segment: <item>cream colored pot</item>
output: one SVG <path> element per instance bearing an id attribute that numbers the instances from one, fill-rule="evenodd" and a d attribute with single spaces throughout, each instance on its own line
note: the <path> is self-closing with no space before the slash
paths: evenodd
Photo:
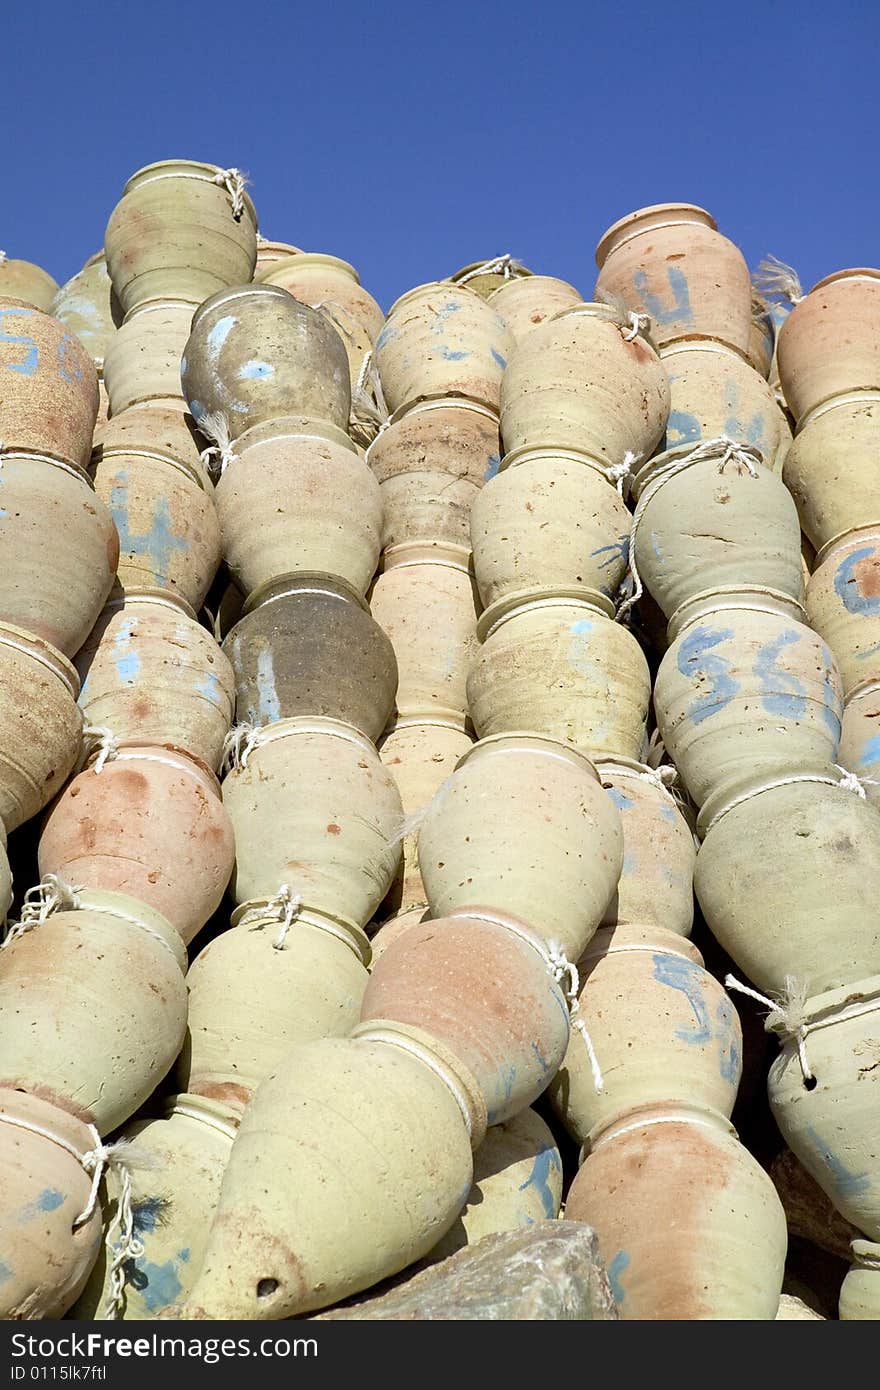
<path id="1" fill-rule="evenodd" d="M 696 804 L 702 804 L 711 793 L 736 778 L 770 768 L 798 768 L 809 761 L 836 761 L 843 705 L 840 675 L 832 654 L 822 639 L 803 623 L 804 611 L 790 597 L 756 590 L 751 593 L 742 592 L 700 594 L 677 611 L 669 625 L 671 644 L 658 670 L 653 700 L 661 736 Z"/>
<path id="2" fill-rule="evenodd" d="M 108 344 L 115 334 L 123 315 L 112 289 L 104 253 L 101 251 L 89 259 L 81 270 L 56 291 L 49 311 L 72 332 L 76 335 L 91 357 L 100 373 Z"/>
<path id="3" fill-rule="evenodd" d="M 807 587 L 806 610 L 809 622 L 827 641 L 839 664 L 846 697 L 859 685 L 880 678 L 880 524 L 852 532 L 825 547 L 817 557 L 817 565 Z"/>
<path id="4" fill-rule="evenodd" d="M 880 391 L 849 394 L 827 402 L 803 422 L 785 460 L 783 477 L 797 504 L 803 530 L 817 550 L 849 531 L 880 520 L 880 482 L 872 462 L 880 448 L 880 395 Z"/>
<path id="5" fill-rule="evenodd" d="M 80 754 L 83 720 L 76 702 L 80 684 L 74 667 L 59 651 L 26 631 L 7 624 L 0 624 L 0 689 L 4 703 L 3 734 L 0 744 L 0 820 L 9 833 L 46 806 L 66 782 Z"/>
<path id="6" fill-rule="evenodd" d="M 0 296 L 16 298 L 46 313 L 51 312 L 53 301 L 59 289 L 57 283 L 49 273 L 33 263 L 23 260 L 9 257 L 4 254 L 0 257 Z"/>
<path id="7" fill-rule="evenodd" d="M 606 466 L 621 464 L 629 452 L 639 460 L 650 455 L 662 438 L 671 402 L 666 374 L 652 343 L 630 326 L 619 310 L 604 304 L 589 303 L 565 310 L 533 331 L 517 349 L 504 378 L 501 394 L 501 429 L 505 448 L 509 453 L 524 447 L 574 448 Z"/>
<path id="8" fill-rule="evenodd" d="M 717 231 L 717 224 L 709 212 L 695 205 L 670 203 L 641 208 L 614 224 L 602 237 L 595 252 L 599 271 L 597 291 L 623 301 L 629 310 L 650 315 L 653 336 L 658 345 L 696 336 L 712 338 L 744 351 L 749 347 L 752 319 L 752 291 L 749 270 L 739 248 Z"/>
<path id="9" fill-rule="evenodd" d="M 840 757 L 842 765 L 862 779 L 867 798 L 880 808 L 880 683 L 873 682 L 853 689 L 846 703 L 842 723 Z"/>
<path id="10" fill-rule="evenodd" d="M 505 319 L 517 345 L 538 326 L 561 311 L 583 301 L 582 295 L 570 284 L 554 277 L 534 275 L 508 279 L 487 297 L 493 308 Z M 470 282 L 473 288 L 476 282 Z"/>
<path id="11" fill-rule="evenodd" d="M 791 432 L 768 383 L 738 352 L 722 343 L 700 340 L 687 340 L 666 345 L 659 353 L 669 381 L 671 402 L 665 442 L 666 450 L 724 436 L 759 450 L 767 467 L 775 471 L 791 441 Z"/>
<path id="12" fill-rule="evenodd" d="M 96 370 L 84 346 L 60 322 L 18 299 L 0 297 L 0 435 L 5 451 L 14 450 L 50 454 L 80 468 L 87 466 L 99 402 Z"/>
<path id="13" fill-rule="evenodd" d="M 279 258 L 254 277 L 257 281 L 282 287 L 301 302 L 321 311 L 332 323 L 344 342 L 349 359 L 352 389 L 356 384 L 367 352 L 371 350 L 383 326 L 385 316 L 377 301 L 361 285 L 359 275 L 353 266 L 333 256 L 322 254 L 300 252 L 287 258 Z"/>
<path id="14" fill-rule="evenodd" d="M 640 646 L 628 630 L 611 620 L 612 606 L 603 596 L 574 588 L 567 590 L 532 590 L 506 596 L 483 613 L 477 632 L 482 644 L 468 675 L 467 694 L 473 723 L 480 737 L 527 729 L 576 745 L 588 753 L 621 755 L 636 759 L 642 755 L 650 693 L 650 673 Z"/>
<path id="15" fill-rule="evenodd" d="M 600 929 L 577 964 L 580 977 L 579 1015 L 588 1030 L 595 1066 L 581 1032 L 573 1029 L 567 1055 L 549 1090 L 554 1109 L 574 1139 L 583 1144 L 620 1118 L 641 1107 L 666 1102 L 703 1105 L 730 1117 L 742 1072 L 742 1034 L 738 1016 L 722 985 L 704 969 L 700 951 L 677 935 L 657 927 L 619 926 Z"/>
<path id="16" fill-rule="evenodd" d="M 880 925 L 876 910 L 880 886 L 880 817 L 869 803 L 837 784 L 842 774 L 820 762 L 812 768 L 801 765 L 762 777 L 751 773 L 735 786 L 706 802 L 698 825 L 703 838 L 695 869 L 695 891 L 708 926 L 748 979 L 762 991 L 785 989 L 786 975 L 797 975 L 812 996 L 863 978 L 875 967 L 880 949 Z"/>
<path id="17" fill-rule="evenodd" d="M 278 721 L 260 730 L 250 748 L 245 747 L 223 783 L 224 800 L 235 830 L 237 860 L 232 890 L 237 903 L 271 898 L 283 883 L 302 899 L 303 905 L 360 927 L 369 920 L 391 885 L 400 857 L 399 833 L 404 815 L 397 787 L 369 740 L 351 726 L 335 720 L 303 717 Z"/>
<path id="18" fill-rule="evenodd" d="M 880 1244 L 863 1240 L 854 1240 L 852 1244 L 853 1264 L 843 1281 L 840 1292 L 839 1309 L 839 1320 L 880 1320 Z"/>
<path id="19" fill-rule="evenodd" d="M 780 379 L 787 403 L 797 421 L 822 402 L 852 390 L 880 390 L 880 270 L 862 268 L 838 271 L 818 282 L 788 315 L 780 331 L 777 352 Z"/>
<path id="20" fill-rule="evenodd" d="M 104 360 L 103 379 L 108 396 L 111 415 L 116 416 L 136 404 L 180 398 L 180 360 L 189 337 L 194 305 L 186 301 L 162 299 L 150 302 L 129 313 L 107 347 Z"/>
<path id="21" fill-rule="evenodd" d="M 460 759 L 457 770 L 438 790 L 418 831 L 419 865 L 432 912 L 438 917 L 474 904 L 484 904 L 521 919 L 545 942 L 558 942 L 572 961 L 577 959 L 598 926 L 618 883 L 623 857 L 623 841 L 619 813 L 603 791 L 594 767 L 582 754 L 551 739 L 528 733 L 514 733 L 483 739 Z"/>

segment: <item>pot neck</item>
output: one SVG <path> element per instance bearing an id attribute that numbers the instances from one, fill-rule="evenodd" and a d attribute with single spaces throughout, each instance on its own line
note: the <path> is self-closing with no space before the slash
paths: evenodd
<path id="1" fill-rule="evenodd" d="M 738 611 L 762 612 L 783 618 L 806 626 L 806 614 L 802 605 L 783 592 L 759 586 L 720 586 L 717 588 L 694 595 L 673 612 L 668 623 L 667 638 L 670 645 L 689 627 L 699 621 L 712 617 L 721 612 Z"/>

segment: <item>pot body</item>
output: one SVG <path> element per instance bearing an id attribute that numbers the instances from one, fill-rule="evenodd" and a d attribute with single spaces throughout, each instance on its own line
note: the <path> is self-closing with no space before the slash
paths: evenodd
<path id="1" fill-rule="evenodd" d="M 538 275 L 509 278 L 488 296 L 490 304 L 506 321 L 517 345 L 537 327 L 563 310 L 583 301 L 583 297 L 575 287 L 558 278 Z"/>
<path id="2" fill-rule="evenodd" d="M 59 289 L 52 276 L 40 267 L 25 260 L 6 257 L 0 263 L 0 295 L 17 299 L 46 313 L 51 312 L 53 301 Z"/>
<path id="3" fill-rule="evenodd" d="M 467 1198 L 473 1175 L 471 1148 L 461 1111 L 449 1088 L 421 1061 L 396 1045 L 365 1039 L 336 1039 L 311 1042 L 289 1052 L 284 1066 L 265 1081 L 246 1110 L 223 1179 L 217 1215 L 210 1232 L 203 1266 L 183 1313 L 187 1317 L 277 1319 L 331 1305 L 393 1273 L 427 1253 L 451 1225 Z M 253 1181 L 254 1165 L 273 1176 L 255 1193 Z"/>
<path id="4" fill-rule="evenodd" d="M 386 402 L 392 412 L 422 399 L 459 395 L 497 410 L 500 402 L 501 379 L 516 344 L 506 322 L 482 297 L 467 287 L 440 282 L 423 285 L 408 292 L 392 306 L 385 324 L 376 340 L 375 357 Z"/>
<path id="5" fill-rule="evenodd" d="M 79 910 L 57 912 L 4 947 L 0 977 L 0 1085 L 24 1090 L 97 1127 L 102 1136 L 111 1132 L 142 1105 L 171 1067 L 183 1041 L 186 1025 L 185 949 L 175 929 L 148 906 L 123 894 L 82 890 Z"/>
<path id="6" fill-rule="evenodd" d="M 215 496 L 226 562 L 239 587 L 246 595 L 297 570 L 339 575 L 363 596 L 373 577 L 379 557 L 382 529 L 382 500 L 378 483 L 352 444 L 301 434 L 271 422 L 248 431 L 237 443 L 235 460 L 220 477 Z"/>
<path id="7" fill-rule="evenodd" d="M 873 269 L 843 270 L 822 280 L 796 305 L 783 324 L 779 334 L 777 356 L 781 384 L 789 407 L 797 420 L 825 400 L 855 390 L 880 390 L 880 271 Z"/>
<path id="8" fill-rule="evenodd" d="M 840 755 L 842 765 L 864 779 L 864 789 L 869 800 L 880 808 L 880 684 L 870 683 L 853 691 L 845 706 L 842 724 Z"/>
<path id="9" fill-rule="evenodd" d="M 0 1257 L 5 1274 L 0 1301 L 0 1315 L 5 1320 L 23 1321 L 61 1318 L 78 1296 L 98 1255 L 101 1239 L 101 1214 L 98 1206 L 88 1220 L 75 1227 L 76 1218 L 88 1208 L 91 1180 L 80 1162 L 59 1143 L 10 1122 L 17 1119 L 58 1136 L 83 1156 L 94 1148 L 93 1138 L 85 1123 L 46 1101 L 20 1091 L 4 1088 L 0 1089 L 0 1160 L 4 1174 L 0 1213 Z"/>
<path id="10" fill-rule="evenodd" d="M 356 384 L 366 353 L 371 350 L 384 324 L 385 315 L 375 299 L 363 288 L 354 267 L 332 256 L 301 252 L 293 256 L 278 259 L 254 278 L 261 282 L 282 287 L 299 301 L 321 311 L 330 320 L 342 339 L 349 359 L 352 389 Z"/>
<path id="11" fill-rule="evenodd" d="M 400 856 L 400 844 L 395 838 L 404 818 L 399 793 L 369 740 L 350 726 L 329 719 L 301 718 L 279 722 L 250 752 L 245 766 L 234 767 L 224 780 L 224 801 L 235 828 L 237 860 L 232 892 L 237 902 L 271 898 L 283 883 L 302 897 L 304 905 L 362 927 L 370 918 L 392 882 Z"/>
<path id="12" fill-rule="evenodd" d="M 769 1176 L 737 1141 L 728 1123 L 711 1112 L 667 1107 L 648 1107 L 609 1129 L 584 1163 L 571 1188 L 566 1206 L 566 1218 L 588 1222 L 597 1232 L 621 1320 L 775 1320 L 782 1285 L 787 1244 L 786 1216 Z"/>
<path id="13" fill-rule="evenodd" d="M 650 695 L 650 672 L 636 638 L 591 604 L 550 592 L 546 600 L 539 594 L 524 595 L 521 606 L 491 631 L 492 609 L 482 619 L 490 630 L 474 660 L 466 685 L 472 720 L 480 738 L 527 728 L 577 746 L 590 754 L 620 754 L 637 760 L 642 754 Z"/>
<path id="14" fill-rule="evenodd" d="M 419 863 L 431 911 L 438 917 L 479 902 L 527 922 L 535 934 L 547 942 L 558 941 L 569 958 L 576 961 L 599 924 L 617 885 L 623 860 L 623 839 L 619 813 L 602 789 L 593 766 L 581 754 L 550 739 L 530 734 L 491 737 L 475 746 L 436 794 L 418 832 Z"/>
<path id="15" fill-rule="evenodd" d="M 169 596 L 153 593 L 130 593 L 108 604 L 76 659 L 83 681 L 80 704 L 88 724 L 111 728 L 118 741 L 173 745 L 216 770 L 234 711 L 234 676 L 230 663 L 209 632 L 194 621 L 191 611 Z"/>
<path id="16" fill-rule="evenodd" d="M 785 460 L 783 478 L 795 499 L 804 531 L 817 550 L 849 531 L 880 520 L 880 483 L 872 463 L 880 446 L 880 392 L 865 392 L 834 400 L 804 423 L 793 442 Z"/>
<path id="17" fill-rule="evenodd" d="M 17 299 L 0 297 L 0 434 L 5 450 L 47 453 L 83 469 L 87 465 L 99 403 L 96 370 L 84 346 L 58 320 Z"/>
<path id="18" fill-rule="evenodd" d="M 248 195 L 243 193 L 239 212 L 217 166 L 184 160 L 157 162 L 138 171 L 126 182 L 121 199 L 111 214 L 105 233 L 105 252 L 112 283 L 125 313 L 151 300 L 176 297 L 198 305 L 222 287 L 250 281 L 256 262 L 256 213 Z"/>
<path id="19" fill-rule="evenodd" d="M 872 805 L 830 781 L 803 780 L 763 790 L 727 811 L 705 834 L 695 868 L 695 891 L 708 926 L 748 979 L 763 992 L 784 990 L 786 975 L 795 973 L 813 995 L 867 976 L 876 962 L 880 936 L 875 905 L 880 888 L 880 819 Z"/>
<path id="20" fill-rule="evenodd" d="M 772 607 L 738 606 L 735 595 L 730 607 L 712 606 L 711 596 L 705 600 L 704 614 L 680 629 L 662 661 L 655 684 L 654 699 L 660 733 L 693 799 L 701 805 L 713 790 L 743 775 L 781 766 L 796 769 L 809 762 L 833 763 L 837 756 L 843 705 L 840 676 L 831 651 L 818 635 L 792 615 L 803 611 L 777 600 Z"/>
<path id="21" fill-rule="evenodd" d="M 807 586 L 806 611 L 810 623 L 825 639 L 838 660 L 846 697 L 859 685 L 880 679 L 880 524 L 847 535 L 825 549 Z"/>
<path id="22" fill-rule="evenodd" d="M 565 1053 L 569 1037 L 568 1013 L 564 998 L 542 953 L 505 925 L 504 915 L 490 917 L 466 911 L 413 925 L 385 949 L 373 969 L 363 999 L 361 1021 L 378 1028 L 385 1023 L 418 1030 L 418 1037 L 438 1040 L 473 1076 L 485 1101 L 488 1125 L 507 1121 L 537 1099 L 555 1073 Z"/>
<path id="23" fill-rule="evenodd" d="M 347 429 L 351 402 L 348 361 L 340 335 L 322 314 L 298 302 L 282 288 L 270 285 L 241 285 L 215 294 L 196 310 L 180 366 L 180 382 L 191 412 L 198 423 L 207 415 L 224 415 L 233 440 L 250 428 L 282 415 L 328 422 L 343 430 Z"/>
<path id="24" fill-rule="evenodd" d="M 127 746 L 97 772 L 93 767 L 76 776 L 53 804 L 40 836 L 38 864 L 41 876 L 50 873 L 85 887 L 127 894 L 161 913 L 188 944 L 219 906 L 233 869 L 235 850 L 232 825 L 220 799 L 218 783 L 207 769 L 171 749 Z"/>
<path id="25" fill-rule="evenodd" d="M 103 369 L 103 378 L 108 397 L 111 416 L 116 416 L 136 404 L 180 398 L 180 360 L 190 333 L 193 304 L 178 300 L 159 300 L 145 305 L 128 315 L 107 346 Z"/>
<path id="26" fill-rule="evenodd" d="M 723 436 L 760 450 L 767 468 L 776 471 L 791 442 L 791 432 L 767 382 L 740 354 L 722 344 L 698 339 L 669 344 L 660 354 L 669 381 L 671 402 L 665 442 L 666 450 Z"/>
<path id="27" fill-rule="evenodd" d="M 46 806 L 66 782 L 80 753 L 83 721 L 75 700 L 80 686 L 75 669 L 61 653 L 34 635 L 8 624 L 0 624 L 0 689 L 4 703 L 3 740 L 0 744 L 0 819 L 9 833 Z"/>
<path id="28" fill-rule="evenodd" d="M 100 371 L 108 344 L 114 335 L 123 315 L 113 291 L 104 254 L 101 252 L 91 258 L 79 272 L 58 289 L 52 301 L 50 312 L 78 338 Z"/>
<path id="29" fill-rule="evenodd" d="M 236 712 L 238 721 L 256 725 L 312 714 L 349 723 L 373 741 L 379 736 L 392 710 L 397 681 L 397 665 L 392 644 L 361 598 L 343 582 L 333 576 L 301 573 L 287 576 L 252 595 L 242 618 L 224 640 L 223 649 L 232 662 L 236 683 Z"/>
<path id="30" fill-rule="evenodd" d="M 583 1144 L 614 1121 L 643 1106 L 668 1102 L 706 1106 L 729 1117 L 734 1106 L 742 1068 L 742 1035 L 738 1015 L 723 986 L 703 968 L 703 958 L 694 946 L 675 934 L 656 927 L 622 926 L 600 929 L 578 962 L 580 1015 L 588 1031 L 602 1075 L 602 1090 L 598 1091 L 583 1037 L 573 1029 L 566 1057 L 549 1090 L 555 1111 L 575 1140 Z"/>
<path id="31" fill-rule="evenodd" d="M 482 602 L 487 606 L 510 593 L 539 586 L 566 587 L 580 585 L 597 590 L 613 600 L 627 569 L 632 516 L 616 490 L 598 471 L 563 450 L 524 450 L 475 496 L 471 509 L 470 534 L 474 557 L 474 569 Z"/>
<path id="32" fill-rule="evenodd" d="M 621 324 L 618 312 L 603 304 L 587 304 L 570 309 L 537 327 L 517 349 L 504 378 L 501 394 L 501 431 L 507 452 L 526 446 L 576 449 L 607 466 L 621 464 L 627 451 L 648 458 L 662 438 L 670 407 L 669 386 L 664 368 L 652 345 L 639 334 L 628 341 L 629 324 Z"/>
<path id="33" fill-rule="evenodd" d="M 839 1305 L 839 1320 L 877 1320 L 880 1316 L 880 1246 L 871 1241 L 853 1240 L 852 1245 L 854 1261 L 841 1286 Z"/>
<path id="34" fill-rule="evenodd" d="M 599 273 L 596 289 L 623 301 L 629 310 L 647 313 L 652 320 L 652 335 L 659 346 L 684 338 L 706 337 L 718 340 L 745 352 L 749 345 L 752 319 L 752 291 L 748 267 L 738 247 L 718 232 L 714 218 L 702 208 L 684 204 L 667 204 L 640 209 L 613 225 L 601 238 L 596 254 Z"/>
<path id="35" fill-rule="evenodd" d="M 657 779 L 657 774 L 643 764 L 622 759 L 596 762 L 601 784 L 619 812 L 623 837 L 623 862 L 617 889 L 606 909 L 602 925 L 609 927 L 619 925 L 658 927 L 682 937 L 689 937 L 693 923 L 693 877 L 696 853 L 693 830 L 674 797 Z"/>
<path id="36" fill-rule="evenodd" d="M 246 1103 L 260 1084 L 282 1064 L 291 1047 L 320 1038 L 347 1036 L 358 1022 L 368 974 L 363 960 L 370 954 L 363 935 L 312 912 L 299 913 L 285 934 L 272 910 L 255 908 L 237 919 L 239 923 L 212 940 L 193 961 L 187 977 L 189 996 L 188 1039 L 178 1065 L 180 1084 L 198 1095 Z"/>

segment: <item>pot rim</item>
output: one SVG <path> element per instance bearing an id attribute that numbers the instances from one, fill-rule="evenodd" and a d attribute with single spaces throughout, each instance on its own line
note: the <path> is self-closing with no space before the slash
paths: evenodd
<path id="1" fill-rule="evenodd" d="M 880 280 L 880 269 L 872 267 L 852 267 L 839 270 L 824 277 L 815 283 L 810 290 L 810 294 L 833 283 L 849 279 Z"/>
<path id="2" fill-rule="evenodd" d="M 576 607 L 585 608 L 611 620 L 615 613 L 613 602 L 599 591 L 583 586 L 533 586 L 526 589 L 513 591 L 496 600 L 482 613 L 477 622 L 476 632 L 478 641 L 482 644 L 505 622 L 527 607 L 538 608 Z"/>
<path id="3" fill-rule="evenodd" d="M 472 576 L 472 552 L 470 547 L 460 545 L 454 542 L 423 540 L 413 540 L 398 543 L 385 549 L 380 558 L 380 574 L 402 567 L 430 564 L 454 569 Z"/>
<path id="4" fill-rule="evenodd" d="M 697 832 L 701 841 L 706 839 L 709 833 L 729 812 L 763 794 L 797 783 L 809 783 L 829 786 L 841 790 L 839 777 L 831 775 L 836 771 L 835 765 L 815 758 L 794 768 L 788 763 L 771 764 L 759 771 L 752 771 L 727 780 L 707 797 L 697 815 Z"/>
<path id="5" fill-rule="evenodd" d="M 233 1142 L 236 1137 L 241 1116 L 244 1109 L 244 1105 L 234 1105 L 192 1092 L 178 1092 L 167 1097 L 163 1105 L 162 1118 L 169 1119 L 176 1113 L 202 1122 L 224 1134 Z"/>
<path id="6" fill-rule="evenodd" d="M 596 766 L 589 756 L 578 747 L 562 743 L 548 735 L 526 730 L 518 730 L 485 736 L 474 742 L 455 763 L 455 773 L 469 760 L 486 751 L 514 751 L 505 745 L 519 745 L 522 751 L 535 752 L 543 756 L 549 756 L 575 766 L 579 771 L 586 772 L 597 785 L 601 787 L 601 781 Z"/>
<path id="7" fill-rule="evenodd" d="M 350 263 L 330 253 L 310 252 L 297 250 L 293 253 L 270 262 L 271 273 L 279 273 L 291 268 L 298 269 L 319 268 L 340 270 L 358 286 L 362 283 L 357 269 Z M 253 283 L 266 283 L 266 278 L 262 277 Z M 261 249 L 258 245 L 258 256 Z"/>
<path id="8" fill-rule="evenodd" d="M 182 177 L 193 178 L 213 184 L 215 176 L 226 171 L 224 167 L 204 162 L 182 159 L 167 159 L 151 163 L 142 167 L 129 176 L 122 190 L 122 198 L 136 189 L 161 178 Z M 255 207 L 248 193 L 243 191 L 243 201 L 251 216 L 255 229 L 258 221 Z"/>
<path id="9" fill-rule="evenodd" d="M 252 591 L 245 601 L 241 617 L 224 639 L 224 646 L 244 619 L 260 608 L 283 598 L 296 598 L 318 593 L 352 603 L 368 614 L 370 610 L 365 598 L 347 581 L 340 576 L 327 574 L 323 572 L 302 570 L 291 572 L 271 578 Z"/>
<path id="10" fill-rule="evenodd" d="M 240 299 L 277 300 L 281 303 L 297 305 L 299 309 L 307 311 L 309 315 L 319 312 L 295 299 L 292 294 L 281 286 L 252 281 L 243 285 L 227 286 L 217 291 L 197 306 L 192 317 L 192 331 L 195 332 L 206 316 L 222 306 Z"/>
<path id="11" fill-rule="evenodd" d="M 0 621 L 0 648 L 5 646 L 13 648 L 32 658 L 45 667 L 65 685 L 75 703 L 80 693 L 80 678 L 73 664 L 63 653 L 43 639 L 10 623 Z"/>
<path id="12" fill-rule="evenodd" d="M 99 618 L 109 609 L 123 608 L 128 603 L 147 602 L 166 607 L 181 613 L 199 626 L 197 616 L 191 605 L 179 594 L 167 589 L 142 587 L 124 589 L 118 594 L 111 594 L 101 611 Z M 84 646 L 88 645 L 88 637 Z"/>
<path id="13" fill-rule="evenodd" d="M 519 446 L 503 455 L 497 471 L 498 474 L 530 462 L 572 462 L 598 473 L 609 486 L 616 491 L 608 476 L 610 465 L 585 451 L 571 446 L 533 445 L 526 444 Z M 487 487 L 495 479 L 490 479 Z"/>
<path id="14" fill-rule="evenodd" d="M 580 968 L 580 962 L 638 951 L 648 951 L 659 954 L 677 956 L 690 961 L 705 971 L 705 962 L 702 954 L 690 939 L 659 925 L 642 926 L 637 923 L 620 923 L 611 925 L 600 925 L 582 952 L 577 963 Z M 626 941 L 626 934 L 635 932 L 645 932 L 647 937 L 658 935 L 656 943 L 650 939 L 631 941 Z M 623 933 L 619 946 L 614 944 L 611 933 Z"/>
<path id="15" fill-rule="evenodd" d="M 880 402 L 880 387 L 864 387 L 833 395 L 825 398 L 812 407 L 799 418 L 796 424 L 795 439 L 796 441 L 809 425 L 836 408 L 850 406 L 861 406 L 872 401 Z"/>
<path id="16" fill-rule="evenodd" d="M 460 285 L 448 280 L 437 280 L 422 283 L 411 288 L 398 297 L 392 304 L 386 316 L 386 325 L 394 314 L 405 304 L 428 294 L 442 292 L 446 294 L 465 294 L 483 306 L 487 302 L 475 291 L 471 290 L 468 285 Z"/>
<path id="17" fill-rule="evenodd" d="M 165 309 L 184 309 L 193 313 L 199 307 L 196 301 L 185 300 L 181 298 L 159 297 L 144 301 L 126 312 L 122 323 L 105 351 L 105 360 L 114 343 L 118 343 L 118 335 L 121 328 L 132 322 L 138 315 Z"/>
<path id="18" fill-rule="evenodd" d="M 867 533 L 877 538 L 877 549 L 880 554 L 880 519 L 874 522 L 869 522 L 840 532 L 825 542 L 815 556 L 814 568 L 810 578 L 814 578 L 819 568 L 829 557 L 832 550 L 852 538 L 861 536 Z"/>
<path id="19" fill-rule="evenodd" d="M 635 237 L 664 226 L 683 225 L 704 225 L 717 232 L 717 222 L 710 212 L 698 205 L 685 202 L 671 202 L 645 206 L 626 215 L 612 224 L 602 235 L 596 247 L 595 258 L 600 272 L 610 253 Z M 663 213 L 696 214 L 696 216 L 681 216 L 664 220 L 654 220 Z M 633 229 L 629 236 L 621 235 L 628 227 Z M 643 222 L 648 222 L 647 226 L 639 226 Z"/>
<path id="20" fill-rule="evenodd" d="M 292 927 L 301 924 L 326 933 L 343 942 L 366 968 L 371 962 L 372 948 L 365 931 L 352 919 L 311 906 L 304 902 L 293 919 Z M 247 914 L 252 913 L 254 926 L 261 922 L 278 924 L 277 911 L 270 910 L 271 897 L 262 897 L 248 900 L 236 906 L 230 915 L 230 929 L 240 926 Z M 265 917 L 261 917 L 262 909 L 266 909 Z"/>
<path id="21" fill-rule="evenodd" d="M 395 410 L 389 418 L 388 423 L 389 427 L 397 424 L 406 417 L 437 409 L 464 409 L 481 415 L 500 425 L 500 411 L 481 401 L 458 394 L 422 397 L 410 402 L 406 402 Z M 377 444 L 381 435 L 373 442 Z"/>
<path id="22" fill-rule="evenodd" d="M 670 1123 L 683 1123 L 698 1124 L 737 1139 L 737 1132 L 731 1121 L 720 1111 L 707 1105 L 676 1101 L 672 1102 L 654 1102 L 629 1109 L 623 1114 L 617 1113 L 605 1120 L 601 1120 L 589 1131 L 581 1152 L 582 1157 L 597 1150 L 606 1143 L 631 1131 L 636 1131 L 655 1124 Z"/>
<path id="23" fill-rule="evenodd" d="M 797 622 L 811 632 L 805 609 L 801 603 L 782 591 L 759 585 L 731 585 L 715 587 L 690 596 L 669 617 L 667 629 L 667 640 L 670 647 L 688 626 L 716 611 L 741 611 L 763 612 L 776 616 L 782 616 Z M 702 606 L 710 600 L 719 600 L 706 609 Z M 752 602 L 742 601 L 750 595 L 758 596 Z"/>
<path id="24" fill-rule="evenodd" d="M 485 275 L 494 274 L 501 275 L 501 272 L 492 270 L 487 268 L 497 264 L 500 257 L 497 256 L 486 260 L 479 260 L 462 267 L 448 277 L 448 282 L 457 286 L 460 282 L 460 278 L 470 274 L 474 278 L 480 278 Z M 521 263 L 517 262 L 510 266 L 510 275 L 502 278 L 508 283 L 518 279 L 524 279 L 532 277 L 535 273 Z"/>
<path id="25" fill-rule="evenodd" d="M 14 459 L 30 460 L 60 469 L 68 473 L 78 481 L 86 484 L 94 491 L 94 483 L 86 468 L 69 459 L 51 452 L 18 447 L 13 444 L 2 448 L 2 459 L 3 465 Z"/>

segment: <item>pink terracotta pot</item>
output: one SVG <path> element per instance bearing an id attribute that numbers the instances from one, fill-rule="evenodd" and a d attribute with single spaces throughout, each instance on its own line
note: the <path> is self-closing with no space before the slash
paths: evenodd
<path id="1" fill-rule="evenodd" d="M 839 271 L 823 279 L 795 306 L 780 330 L 777 352 L 781 385 L 789 407 L 800 424 L 806 414 L 824 401 L 850 391 L 880 389 L 880 269 L 860 268 Z"/>
<path id="2" fill-rule="evenodd" d="M 5 448 L 50 453 L 82 468 L 87 466 L 99 402 L 96 369 L 85 347 L 60 322 L 21 300 L 0 297 L 0 436 Z"/>

